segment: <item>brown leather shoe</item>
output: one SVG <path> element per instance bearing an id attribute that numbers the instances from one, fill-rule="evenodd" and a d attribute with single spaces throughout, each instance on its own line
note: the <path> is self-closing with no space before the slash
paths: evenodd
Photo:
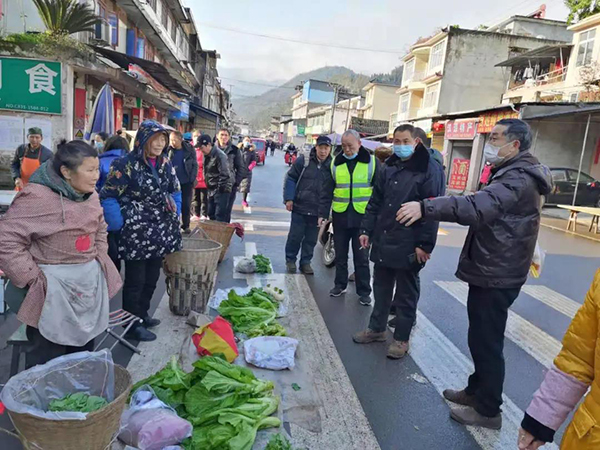
<path id="1" fill-rule="evenodd" d="M 478 426 L 495 430 L 500 430 L 502 426 L 502 416 L 499 414 L 493 417 L 487 417 L 480 414 L 472 407 L 465 408 L 451 408 L 450 418 L 464 425 Z"/>
<path id="2" fill-rule="evenodd" d="M 474 407 L 475 405 L 475 396 L 473 395 L 467 394 L 465 390 L 459 390 L 461 391 L 455 390 L 447 389 L 443 391 L 443 397 L 449 401 L 460 405 Z"/>
<path id="3" fill-rule="evenodd" d="M 356 333 L 353 337 L 353 342 L 360 344 L 366 344 L 376 342 L 385 342 L 387 338 L 386 336 L 386 332 L 375 332 L 369 329 Z"/>
<path id="4" fill-rule="evenodd" d="M 403 358 L 407 354 L 409 349 L 409 345 L 408 341 L 400 341 L 394 340 L 390 345 L 387 353 L 387 357 L 391 359 L 398 359 Z"/>

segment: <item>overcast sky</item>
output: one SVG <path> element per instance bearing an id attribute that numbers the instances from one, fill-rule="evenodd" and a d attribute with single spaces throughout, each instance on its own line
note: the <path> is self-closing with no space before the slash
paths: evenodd
<path id="1" fill-rule="evenodd" d="M 530 13 L 542 4 L 542 0 L 429 0 L 423 1 L 379 0 L 183 0 L 192 10 L 199 30 L 202 47 L 210 50 L 215 49 L 222 55 L 218 65 L 221 74 L 244 80 L 271 82 L 290 79 L 297 74 L 328 65 L 343 65 L 355 71 L 369 75 L 378 72 L 387 72 L 400 63 L 400 58 L 415 40 L 433 33 L 435 29 L 447 25 L 458 25 L 464 28 L 473 28 L 481 24 L 491 25 L 512 15 Z M 306 41 L 397 52 L 392 54 L 367 51 L 349 50 L 287 42 L 259 37 L 208 27 L 203 24 Z M 547 18 L 565 20 L 567 13 L 562 0 L 547 0 Z M 224 85 L 240 83 L 224 79 Z"/>

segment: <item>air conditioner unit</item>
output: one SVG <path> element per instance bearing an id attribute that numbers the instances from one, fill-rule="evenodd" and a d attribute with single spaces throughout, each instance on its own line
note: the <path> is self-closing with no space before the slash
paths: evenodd
<path id="1" fill-rule="evenodd" d="M 111 25 L 107 22 L 103 21 L 96 24 L 94 33 L 92 34 L 91 41 L 97 45 L 110 45 L 111 39 Z"/>

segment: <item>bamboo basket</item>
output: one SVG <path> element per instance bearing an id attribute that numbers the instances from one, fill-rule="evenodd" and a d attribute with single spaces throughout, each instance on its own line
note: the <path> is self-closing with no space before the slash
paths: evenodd
<path id="1" fill-rule="evenodd" d="M 167 292 L 169 296 L 169 306 L 172 313 L 186 316 L 192 311 L 204 313 L 214 285 L 217 268 L 222 248 L 221 243 L 208 239 L 206 233 L 202 230 L 197 228 L 192 235 L 184 236 L 182 250 L 166 256 L 163 263 L 163 268 L 166 276 Z"/>
<path id="2" fill-rule="evenodd" d="M 128 398 L 132 384 L 131 376 L 125 368 L 115 364 L 115 400 L 100 410 L 88 414 L 85 420 L 70 420 L 58 421 L 41 418 L 28 414 L 24 414 L 7 411 L 17 431 L 25 449 L 30 450 L 109 450 L 120 428 L 120 420 Z"/>
<path id="3" fill-rule="evenodd" d="M 223 246 L 220 254 L 219 262 L 222 262 L 228 250 L 235 228 L 227 223 L 216 221 L 202 221 L 198 223 L 197 227 L 203 230 L 208 236 L 208 238 L 220 243 Z"/>

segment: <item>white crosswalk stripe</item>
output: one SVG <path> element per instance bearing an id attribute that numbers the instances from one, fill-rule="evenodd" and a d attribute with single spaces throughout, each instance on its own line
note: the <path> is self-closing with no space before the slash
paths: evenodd
<path id="1" fill-rule="evenodd" d="M 462 389 L 466 384 L 468 377 L 473 371 L 472 363 L 451 341 L 419 311 L 417 323 L 411 343 L 410 355 L 435 388 L 441 394 L 446 388 L 457 389 Z M 483 450 L 515 449 L 519 426 L 524 414 L 507 396 L 503 394 L 503 428 L 498 431 L 475 427 L 467 427 L 470 432 Z M 556 450 L 559 448 L 554 444 L 549 444 L 541 448 L 548 450 Z"/>
<path id="2" fill-rule="evenodd" d="M 574 317 L 581 305 L 575 301 L 543 285 L 524 285 L 522 291 L 539 301 L 547 305 L 570 318 Z"/>
<path id="3" fill-rule="evenodd" d="M 546 367 L 550 367 L 554 359 L 558 354 L 561 348 L 561 343 L 556 339 L 509 309 L 505 336 L 512 341 L 539 362 Z M 468 285 L 462 282 L 436 281 L 434 282 L 466 307 L 468 294 Z"/>

